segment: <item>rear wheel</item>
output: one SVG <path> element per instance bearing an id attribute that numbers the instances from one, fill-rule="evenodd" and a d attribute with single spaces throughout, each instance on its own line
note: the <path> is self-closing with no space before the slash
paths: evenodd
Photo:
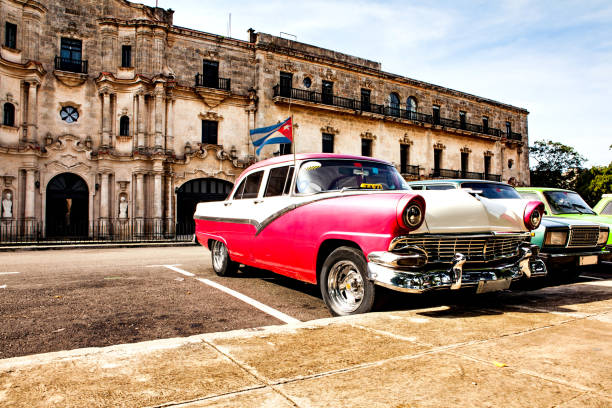
<path id="1" fill-rule="evenodd" d="M 333 251 L 327 258 L 322 267 L 319 281 L 323 299 L 331 313 L 336 316 L 366 313 L 372 310 L 375 294 L 375 286 L 367 277 L 367 263 L 361 251 L 351 247 L 340 247 Z"/>
<path id="2" fill-rule="evenodd" d="M 211 247 L 211 251 L 212 265 L 214 270 L 217 275 L 222 276 L 230 276 L 236 273 L 238 269 L 239 264 L 231 260 L 226 246 L 223 242 L 219 241 L 213 241 Z"/>

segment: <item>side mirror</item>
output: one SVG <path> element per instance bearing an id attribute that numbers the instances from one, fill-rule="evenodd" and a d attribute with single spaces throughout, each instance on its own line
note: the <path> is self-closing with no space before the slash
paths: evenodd
<path id="1" fill-rule="evenodd" d="M 550 215 L 547 213 L 549 212 L 545 210 L 544 213 L 544 215 Z"/>

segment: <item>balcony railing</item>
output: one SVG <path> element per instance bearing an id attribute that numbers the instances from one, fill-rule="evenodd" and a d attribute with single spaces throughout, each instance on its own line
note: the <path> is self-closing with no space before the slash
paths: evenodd
<path id="1" fill-rule="evenodd" d="M 55 70 L 71 72 L 75 73 L 88 74 L 88 60 L 78 60 L 56 56 L 55 59 Z"/>
<path id="2" fill-rule="evenodd" d="M 195 77 L 195 87 L 204 87 L 222 90 L 230 91 L 231 82 L 230 78 L 224 78 L 205 76 L 198 73 Z"/>
<path id="3" fill-rule="evenodd" d="M 419 174 L 420 166 L 416 165 L 406 165 L 406 167 L 402 169 L 401 170 L 401 174 L 409 175 L 413 175 L 418 176 Z"/>
<path id="4" fill-rule="evenodd" d="M 443 169 L 434 169 L 432 175 L 435 178 L 449 178 L 453 179 L 460 178 L 461 172 L 457 170 Z"/>
<path id="5" fill-rule="evenodd" d="M 501 137 L 502 133 L 499 129 L 492 128 L 479 125 L 446 118 L 438 118 L 434 119 L 432 115 L 404 109 L 394 106 L 386 106 L 365 101 L 342 97 L 320 92 L 294 88 L 282 87 L 278 84 L 273 87 L 274 97 L 282 97 L 345 108 L 363 112 L 368 112 L 415 121 L 415 122 L 432 124 L 459 129 L 463 129 L 472 132 L 484 134 L 496 137 Z M 512 134 L 517 136 L 517 140 L 521 140 L 521 134 Z"/>
<path id="6" fill-rule="evenodd" d="M 460 178 L 467 179 L 473 179 L 482 180 L 484 179 L 484 175 L 483 173 L 475 172 L 464 171 L 460 171 Z"/>
<path id="7" fill-rule="evenodd" d="M 500 182 L 501 180 L 501 175 L 491 174 L 486 174 L 485 173 L 484 180 L 495 181 Z"/>
<path id="8" fill-rule="evenodd" d="M 522 136 L 520 133 L 510 132 L 509 134 L 507 133 L 506 135 L 508 139 L 520 141 L 522 140 Z"/>

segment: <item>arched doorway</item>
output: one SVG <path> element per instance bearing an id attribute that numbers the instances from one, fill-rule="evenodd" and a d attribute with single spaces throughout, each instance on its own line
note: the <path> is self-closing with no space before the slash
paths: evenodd
<path id="1" fill-rule="evenodd" d="M 219 201 L 224 200 L 232 189 L 233 184 L 227 181 L 213 178 L 199 178 L 184 183 L 177 191 L 177 235 L 192 234 L 196 231 L 193 216 L 198 202 Z"/>
<path id="2" fill-rule="evenodd" d="M 47 186 L 46 195 L 46 237 L 84 237 L 88 236 L 89 225 L 88 214 L 88 188 L 86 183 L 82 178 L 75 174 L 71 173 L 62 173 L 51 179 Z"/>

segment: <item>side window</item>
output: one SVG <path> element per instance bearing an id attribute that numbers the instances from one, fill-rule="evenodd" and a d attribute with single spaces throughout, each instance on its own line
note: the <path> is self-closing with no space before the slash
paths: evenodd
<path id="1" fill-rule="evenodd" d="M 235 199 L 244 199 L 255 198 L 257 197 L 263 174 L 263 171 L 258 171 L 247 176 L 245 180 L 244 179 L 233 198 Z"/>
<path id="2" fill-rule="evenodd" d="M 448 190 L 456 188 L 452 185 L 437 184 L 435 185 L 430 185 L 426 186 L 426 190 Z"/>
<path id="3" fill-rule="evenodd" d="M 292 165 L 289 170 L 289 172 L 286 181 L 283 194 L 287 196 L 290 192 L 292 181 L 294 173 L 294 168 Z"/>
<path id="4" fill-rule="evenodd" d="M 520 191 L 519 194 L 521 197 L 522 198 L 528 200 L 541 201 L 541 200 L 537 193 L 525 192 Z"/>
<path id="5" fill-rule="evenodd" d="M 293 167 L 285 166 L 271 169 L 269 173 L 268 181 L 264 195 L 265 197 L 278 196 L 283 195 L 285 190 L 288 190 L 287 184 L 291 184 L 291 178 L 287 175 L 292 176 L 292 171 Z"/>
<path id="6" fill-rule="evenodd" d="M 604 208 L 601 212 L 601 214 L 610 215 L 612 215 L 612 202 L 609 202 Z"/>

